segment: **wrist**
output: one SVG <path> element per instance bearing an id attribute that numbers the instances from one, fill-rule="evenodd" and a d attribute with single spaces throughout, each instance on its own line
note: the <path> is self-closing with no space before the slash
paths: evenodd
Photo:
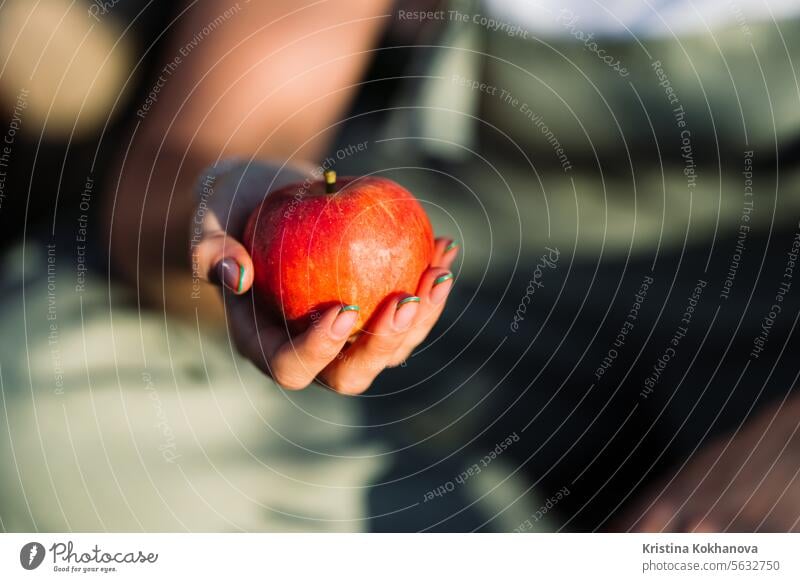
<path id="1" fill-rule="evenodd" d="M 241 233 L 250 214 L 271 191 L 294 182 L 301 182 L 309 177 L 310 173 L 298 165 L 242 158 L 230 158 L 213 163 L 198 175 L 195 187 L 196 209 L 195 221 L 202 223 L 206 221 L 209 210 L 219 224 L 211 225 L 214 230 L 221 229 L 238 238 Z"/>

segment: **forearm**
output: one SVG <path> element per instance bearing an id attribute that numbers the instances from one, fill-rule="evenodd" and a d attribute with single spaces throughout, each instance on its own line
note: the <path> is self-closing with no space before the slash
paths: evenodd
<path id="1" fill-rule="evenodd" d="M 130 283 L 159 300 L 163 294 L 164 279 L 181 276 L 190 281 L 189 226 L 196 201 L 193 192 L 198 174 L 217 159 L 238 155 L 249 158 L 302 160 L 318 158 L 324 151 L 366 65 L 369 51 L 385 20 L 381 15 L 389 3 L 344 2 L 337 14 L 329 14 L 324 6 L 295 10 L 296 4 L 279 1 L 263 5 L 252 3 L 202 42 L 169 77 L 154 105 L 137 129 L 135 139 L 119 157 L 119 168 L 108 185 L 107 209 L 108 247 L 116 273 Z M 186 17 L 163 61 L 169 62 L 193 31 L 202 28 L 223 6 L 210 1 Z"/>
<path id="2" fill-rule="evenodd" d="M 185 303 L 191 291 L 191 265 L 189 249 L 189 229 L 195 201 L 192 193 L 196 176 L 207 163 L 207 157 L 195 151 L 187 154 L 174 147 L 165 147 L 159 152 L 157 146 L 140 139 L 130 149 L 128 155 L 120 155 L 118 170 L 107 186 L 106 216 L 104 223 L 107 229 L 107 247 L 113 274 L 120 280 L 136 290 L 140 301 L 145 304 L 160 305 L 171 295 L 181 298 L 175 304 Z M 168 287 L 172 293 L 165 292 Z"/>

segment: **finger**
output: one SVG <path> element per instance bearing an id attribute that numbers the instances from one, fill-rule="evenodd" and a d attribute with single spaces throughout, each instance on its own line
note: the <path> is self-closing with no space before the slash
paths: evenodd
<path id="1" fill-rule="evenodd" d="M 444 237 L 435 239 L 434 251 L 432 257 L 431 266 L 440 267 L 447 269 L 451 268 L 453 262 L 458 254 L 459 249 L 459 245 L 454 239 Z"/>
<path id="2" fill-rule="evenodd" d="M 403 343 L 398 349 L 393 359 L 396 365 L 408 358 L 414 348 L 420 344 L 428 335 L 440 316 L 442 312 L 453 285 L 453 273 L 444 268 L 436 267 L 427 270 L 422 276 L 417 293 L 421 300 L 419 309 L 414 322 L 406 335 Z"/>
<path id="3" fill-rule="evenodd" d="M 253 281 L 253 264 L 249 254 L 245 248 L 240 242 L 220 231 L 203 237 L 199 243 L 192 248 L 192 268 L 196 276 L 214 283 L 223 285 L 233 293 L 242 294 L 249 290 Z"/>
<path id="4" fill-rule="evenodd" d="M 358 307 L 353 305 L 330 308 L 317 317 L 305 332 L 281 344 L 272 355 L 268 356 L 269 373 L 280 386 L 293 390 L 304 388 L 313 382 L 316 376 L 335 359 L 346 343 L 351 334 L 358 317 Z"/>
<path id="5" fill-rule="evenodd" d="M 368 388 L 378 373 L 393 363 L 394 354 L 403 342 L 406 333 L 416 316 L 419 306 L 420 298 L 415 296 L 393 298 L 380 310 L 374 323 L 345 351 L 330 364 L 323 372 L 322 377 L 332 390 L 350 395 L 359 394 Z"/>

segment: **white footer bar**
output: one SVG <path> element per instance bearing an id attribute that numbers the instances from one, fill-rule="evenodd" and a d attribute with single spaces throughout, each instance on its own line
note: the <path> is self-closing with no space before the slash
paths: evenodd
<path id="1" fill-rule="evenodd" d="M 419 582 L 434 580 L 614 580 L 671 580 L 767 581 L 800 580 L 800 535 L 783 534 L 421 534 L 4 534 L 0 535 L 0 580 L 164 580 L 221 579 L 226 581 L 321 580 L 328 582 L 388 581 Z"/>

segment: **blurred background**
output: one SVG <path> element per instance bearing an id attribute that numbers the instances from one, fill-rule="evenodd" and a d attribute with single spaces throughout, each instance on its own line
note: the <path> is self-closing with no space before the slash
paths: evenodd
<path id="1" fill-rule="evenodd" d="M 528 531 L 664 530 L 796 531 L 800 517 L 797 364 L 798 283 L 794 281 L 800 230 L 800 86 L 794 60 L 800 50 L 800 6 L 792 2 L 530 0 L 358 2 L 188 2 L 8 0 L 0 6 L 0 246 L 0 337 L 0 524 L 6 530 Z M 285 393 L 234 352 L 215 289 L 189 299 L 184 246 L 169 230 L 203 165 L 229 155 L 318 163 L 329 158 L 339 175 L 377 173 L 400 182 L 422 201 L 438 233 L 450 233 L 461 244 L 454 289 L 443 318 L 405 366 L 382 373 L 368 393 L 351 399 L 317 388 Z"/>

